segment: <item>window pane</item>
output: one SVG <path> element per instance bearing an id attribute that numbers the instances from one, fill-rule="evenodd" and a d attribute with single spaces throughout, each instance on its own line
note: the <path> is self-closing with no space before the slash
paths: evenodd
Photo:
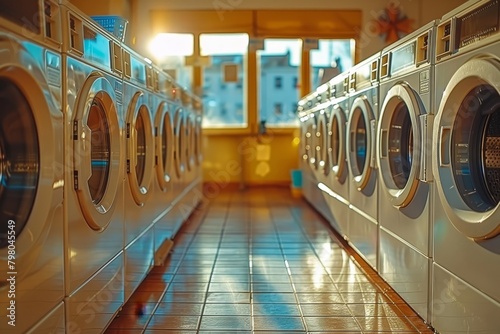
<path id="1" fill-rule="evenodd" d="M 245 62 L 249 38 L 247 34 L 202 34 L 200 37 L 200 52 L 202 56 L 211 56 L 211 65 L 203 68 L 203 100 L 204 108 L 203 127 L 213 128 L 230 126 L 233 127 L 245 127 L 247 124 L 247 115 L 245 106 L 246 80 L 246 73 Z"/>
<path id="2" fill-rule="evenodd" d="M 354 62 L 354 40 L 350 39 L 345 39 L 341 40 L 319 40 L 319 48 L 316 50 L 311 50 L 311 91 L 322 84 L 329 81 L 332 78 L 350 68 Z"/>
<path id="3" fill-rule="evenodd" d="M 266 126 L 276 127 L 277 126 L 298 126 L 298 120 L 295 113 L 296 111 L 295 105 L 300 98 L 300 90 L 298 84 L 298 79 L 301 62 L 301 55 L 302 41 L 299 39 L 266 39 L 264 42 L 264 49 L 257 52 L 259 64 L 259 121 L 266 121 Z"/>
<path id="4" fill-rule="evenodd" d="M 152 52 L 157 64 L 168 73 L 183 87 L 191 88 L 192 78 L 192 66 L 185 66 L 185 56 L 193 56 L 194 46 L 194 35 L 190 34 L 159 33 L 150 43 L 150 51 Z"/>

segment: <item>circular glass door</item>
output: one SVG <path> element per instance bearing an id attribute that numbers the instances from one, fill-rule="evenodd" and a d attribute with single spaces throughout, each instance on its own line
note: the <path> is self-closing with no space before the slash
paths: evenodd
<path id="1" fill-rule="evenodd" d="M 316 170 L 318 169 L 318 165 L 317 136 L 317 119 L 316 115 L 312 114 L 311 116 L 310 123 L 310 140 L 309 161 L 310 165 L 312 165 L 313 169 Z"/>
<path id="2" fill-rule="evenodd" d="M 201 137 L 202 129 L 202 120 L 201 116 L 197 116 L 196 119 L 195 127 L 194 132 L 195 155 L 195 161 L 197 166 L 201 165 L 202 159 L 203 161 L 202 148 L 202 135 Z"/>
<path id="3" fill-rule="evenodd" d="M 176 172 L 176 177 L 180 178 L 185 168 L 183 158 L 184 157 L 183 152 L 185 138 L 184 121 L 182 115 L 182 110 L 178 109 L 175 114 L 174 119 L 174 133 L 175 137 L 174 154 L 174 168 Z"/>
<path id="4" fill-rule="evenodd" d="M 303 158 L 308 164 L 312 164 L 313 158 L 312 156 L 313 154 L 312 138 L 313 134 L 313 120 L 309 118 L 306 122 L 307 125 L 305 126 L 304 133 L 304 154 Z"/>
<path id="5" fill-rule="evenodd" d="M 14 83 L 6 79 L 0 79 L 0 104 L 2 108 L 0 115 L 0 249 L 9 246 L 9 236 L 14 235 L 18 238 L 27 224 L 35 202 L 40 174 L 40 154 L 37 128 L 31 107 L 25 96 Z M 36 217 L 42 220 L 46 217 Z M 9 225 L 9 221 L 15 222 Z"/>
<path id="6" fill-rule="evenodd" d="M 154 139 L 150 112 L 147 105 L 147 101 L 142 92 L 137 92 L 132 99 L 129 106 L 127 121 L 127 170 L 131 193 L 137 205 L 142 206 L 146 201 L 150 193 L 150 189 L 152 181 L 154 165 Z"/>
<path id="7" fill-rule="evenodd" d="M 155 124 L 156 130 L 156 150 L 157 162 L 156 169 L 158 182 L 162 191 L 166 191 L 170 178 L 172 154 L 173 138 L 170 114 L 166 103 L 162 103 L 157 111 Z"/>
<path id="8" fill-rule="evenodd" d="M 439 185 L 438 193 L 446 213 L 456 228 L 469 237 L 476 239 L 484 239 L 493 237 L 500 234 L 500 61 L 490 58 L 472 59 L 456 71 L 449 83 L 440 105 L 433 134 L 433 142 L 439 143 L 437 158 L 433 160 L 433 170 Z"/>
<path id="9" fill-rule="evenodd" d="M 91 160 L 91 175 L 87 182 L 93 204 L 97 204 L 101 202 L 106 192 L 107 182 L 109 178 L 111 159 L 109 128 L 108 120 L 106 114 L 102 101 L 98 99 L 94 99 L 91 104 L 87 120 L 87 125 L 91 134 L 90 144 Z"/>
<path id="10" fill-rule="evenodd" d="M 185 131 L 185 139 L 184 154 L 184 158 L 186 162 L 186 167 L 188 171 L 191 171 L 194 162 L 192 153 L 194 148 L 194 144 L 193 137 L 194 133 L 192 125 L 192 120 L 189 114 L 186 118 Z"/>
<path id="11" fill-rule="evenodd" d="M 328 157 L 327 150 L 328 152 L 327 145 L 327 128 L 326 123 L 327 125 L 326 115 L 324 111 L 325 110 L 321 110 L 318 116 L 318 127 L 316 135 L 316 147 L 318 163 L 317 164 L 321 171 L 325 175 L 329 175 L 329 166 Z"/>
<path id="12" fill-rule="evenodd" d="M 486 212 L 496 207 L 500 201 L 500 97 L 495 88 L 489 85 L 480 85 L 470 91 L 460 105 L 454 122 L 451 140 L 451 161 L 454 179 L 458 191 L 462 199 L 471 210 L 478 212 Z M 478 110 L 471 114 L 471 106 Z"/>
<path id="13" fill-rule="evenodd" d="M 421 134 L 419 122 L 420 111 L 417 94 L 406 84 L 402 83 L 392 87 L 387 93 L 381 111 L 378 127 L 378 164 L 379 162 L 382 189 L 386 192 L 395 207 L 405 207 L 411 202 L 416 192 L 419 181 L 418 176 L 421 159 L 419 153 L 425 154 L 421 149 Z"/>
<path id="14" fill-rule="evenodd" d="M 331 119 L 329 127 L 330 127 L 330 144 L 328 148 L 330 159 L 331 169 L 335 178 L 343 182 L 346 174 L 346 162 L 345 145 L 346 121 L 345 112 L 336 104 L 332 109 Z"/>
<path id="15" fill-rule="evenodd" d="M 99 231 L 105 229 L 111 220 L 114 210 L 115 197 L 121 182 L 121 151 L 119 122 L 114 101 L 114 90 L 110 82 L 99 74 L 94 74 L 89 77 L 82 90 L 82 94 L 78 96 L 75 112 L 74 121 L 77 125 L 75 129 L 73 161 L 75 180 L 75 187 L 79 201 L 80 207 L 87 223 L 93 229 Z"/>
<path id="16" fill-rule="evenodd" d="M 370 105 L 365 97 L 359 97 L 355 99 L 352 107 L 348 125 L 349 133 L 347 147 L 348 145 L 348 153 L 347 157 L 350 173 L 353 177 L 353 181 L 359 191 L 363 190 L 367 185 L 370 180 L 372 170 L 370 163 L 372 158 L 373 150 L 372 146 L 374 142 L 371 127 L 371 121 L 375 119 Z"/>

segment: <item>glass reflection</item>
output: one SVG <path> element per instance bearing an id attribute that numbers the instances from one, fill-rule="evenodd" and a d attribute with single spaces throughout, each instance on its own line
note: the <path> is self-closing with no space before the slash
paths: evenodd
<path id="1" fill-rule="evenodd" d="M 340 131 L 339 126 L 338 117 L 335 116 L 332 121 L 331 131 L 332 129 L 331 142 L 332 153 L 331 157 L 332 161 L 332 165 L 334 168 L 339 166 L 340 150 Z"/>
<path id="2" fill-rule="evenodd" d="M 399 189 L 403 189 L 406 185 L 408 181 L 412 165 L 413 151 L 413 134 L 411 121 L 407 105 L 403 102 L 400 102 L 395 110 L 390 123 L 388 149 L 390 170 L 395 184 Z"/>
<path id="3" fill-rule="evenodd" d="M 358 118 L 355 130 L 355 136 L 356 162 L 359 173 L 361 174 L 364 169 L 366 161 L 367 137 L 367 133 L 365 120 L 362 114 L 360 109 L 358 109 L 354 111 L 361 114 Z"/>
<path id="4" fill-rule="evenodd" d="M 137 119 L 135 123 L 136 135 L 136 163 L 135 169 L 136 169 L 137 180 L 139 184 L 142 184 L 144 176 L 145 171 L 146 159 L 146 142 L 145 117 L 145 112 L 147 115 L 148 111 L 146 106 L 142 105 L 138 114 Z"/>
<path id="5" fill-rule="evenodd" d="M 36 198 L 39 173 L 40 158 L 38 136 L 36 125 L 30 105 L 21 91 L 11 81 L 0 79 L 0 104 L 2 108 L 0 115 L 0 249 L 8 245 L 9 220 L 15 221 L 15 228 L 16 236 L 19 236 L 27 222 Z"/>
<path id="6" fill-rule="evenodd" d="M 97 97 L 95 97 L 91 105 L 87 121 L 87 125 L 91 132 L 91 176 L 88 181 L 89 189 L 93 203 L 96 204 L 100 203 L 105 194 L 106 188 L 107 187 L 110 168 L 110 146 L 109 125 L 105 109 L 101 100 Z"/>
<path id="7" fill-rule="evenodd" d="M 496 89 L 488 85 L 481 85 L 470 91 L 462 101 L 455 119 L 451 141 L 451 149 L 453 174 L 457 189 L 464 202 L 473 210 L 479 212 L 485 212 L 494 208 L 500 201 L 500 97 Z"/>
<path id="8" fill-rule="evenodd" d="M 161 144 L 162 160 L 164 169 L 165 168 L 167 168 L 169 160 L 168 161 L 169 157 L 167 154 L 168 151 L 167 148 L 170 143 L 170 117 L 168 113 L 166 113 L 164 117 L 163 126 L 163 132 Z M 166 174 L 170 171 L 164 170 L 164 173 Z"/>

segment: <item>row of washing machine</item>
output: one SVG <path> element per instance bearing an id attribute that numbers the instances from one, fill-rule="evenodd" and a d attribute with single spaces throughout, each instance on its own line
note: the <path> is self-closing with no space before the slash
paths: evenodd
<path id="1" fill-rule="evenodd" d="M 0 8 L 0 257 L 2 261 L 0 275 L 0 333 L 101 333 L 154 265 L 155 256 L 166 240 L 171 239 L 201 199 L 201 100 L 182 88 L 162 71 L 64 0 L 43 0 L 19 2 L 1 0 Z"/>
<path id="2" fill-rule="evenodd" d="M 467 2 L 441 18 L 426 25 L 319 87 L 299 102 L 302 142 L 301 163 L 304 179 L 304 197 L 329 220 L 331 224 L 425 320 L 441 333 L 498 333 L 500 326 L 500 204 L 500 5 L 498 0 Z"/>

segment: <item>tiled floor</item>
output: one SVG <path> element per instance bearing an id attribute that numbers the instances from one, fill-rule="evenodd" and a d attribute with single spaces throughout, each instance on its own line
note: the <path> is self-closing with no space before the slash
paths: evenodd
<path id="1" fill-rule="evenodd" d="M 340 243 L 323 219 L 306 202 L 291 197 L 289 188 L 257 188 L 241 192 L 236 190 L 223 192 L 204 201 L 175 239 L 175 246 L 167 264 L 163 267 L 155 267 L 109 327 L 106 333 L 303 333 L 433 333 L 423 322 L 357 255 Z"/>

